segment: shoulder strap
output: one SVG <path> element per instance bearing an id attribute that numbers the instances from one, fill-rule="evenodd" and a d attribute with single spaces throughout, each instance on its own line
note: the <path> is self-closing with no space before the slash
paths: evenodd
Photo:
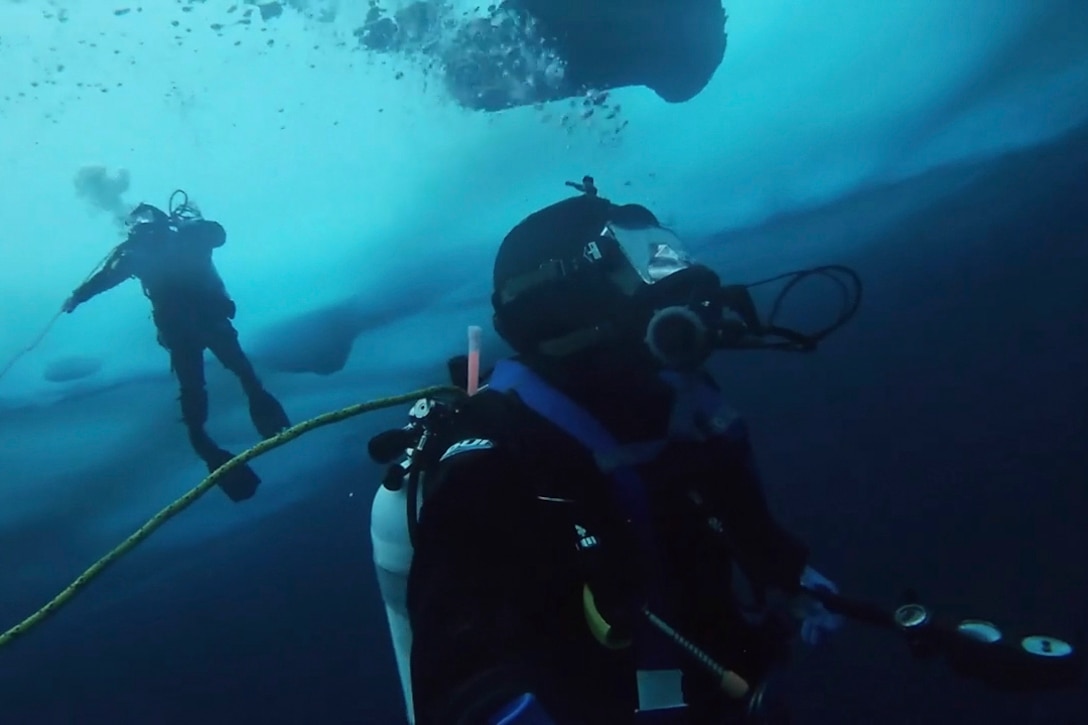
<path id="1" fill-rule="evenodd" d="M 629 451 L 619 444 L 608 430 L 596 419 L 562 392 L 552 387 L 521 363 L 511 360 L 503 360 L 496 364 L 488 385 L 489 389 L 515 392 L 524 404 L 574 438 L 593 454 L 603 472 L 609 473 L 614 480 L 613 493 L 634 521 L 649 523 L 649 512 L 645 486 L 631 466 Z"/>
<path id="2" fill-rule="evenodd" d="M 612 482 L 612 496 L 630 519 L 649 568 L 651 582 L 644 593 L 650 610 L 666 615 L 665 580 L 654 528 L 650 514 L 647 488 L 634 468 L 630 449 L 621 446 L 604 426 L 584 409 L 560 391 L 552 387 L 525 366 L 513 360 L 503 360 L 496 365 L 488 387 L 495 390 L 515 392 L 525 405 L 576 439 L 596 456 L 599 464 L 603 461 L 610 465 L 602 468 Z M 677 667 L 676 651 L 671 644 L 645 622 L 637 627 L 637 657 L 641 669 L 673 669 Z M 661 441 L 640 450 L 641 454 L 657 453 L 657 443 L 663 446 L 665 442 Z"/>

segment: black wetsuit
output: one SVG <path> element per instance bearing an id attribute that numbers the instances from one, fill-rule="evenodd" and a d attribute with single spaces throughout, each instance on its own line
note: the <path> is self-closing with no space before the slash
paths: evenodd
<path id="1" fill-rule="evenodd" d="M 526 691 L 534 693 L 558 723 L 630 723 L 636 702 L 635 665 L 630 650 L 607 650 L 590 635 L 583 613 L 582 586 L 588 576 L 574 544 L 568 501 L 576 501 L 577 517 L 603 539 L 610 563 L 602 591 L 610 586 L 613 605 L 641 575 L 630 553 L 630 535 L 613 507 L 607 480 L 589 451 L 548 421 L 504 393 L 483 390 L 468 402 L 449 441 L 467 441 L 459 450 L 452 447 L 430 476 L 416 533 L 414 561 L 409 575 L 408 604 L 413 633 L 412 670 L 414 704 L 418 725 L 482 723 L 500 704 Z M 659 545 L 672 578 L 673 625 L 730 668 L 757 682 L 786 657 L 791 628 L 773 617 L 758 627 L 745 622 L 732 587 L 732 567 L 735 562 L 756 590 L 795 593 L 809 553 L 774 521 L 765 503 L 744 424 L 734 416 L 726 433 L 703 442 L 673 442 L 652 462 L 638 469 L 649 490 Z M 543 372 L 541 376 L 596 417 L 620 443 L 660 438 L 668 426 L 674 391 L 654 376 L 619 369 L 598 376 L 584 369 L 572 376 Z M 732 707 L 716 691 L 716 682 L 690 660 L 684 660 L 687 713 L 674 723 L 720 723 Z M 707 525 L 708 512 L 722 524 L 717 532 Z M 703 499 L 703 509 L 692 504 L 693 491 Z"/>
<path id="2" fill-rule="evenodd" d="M 258 431 L 264 438 L 274 435 L 289 425 L 281 406 L 264 388 L 239 343 L 237 332 L 231 322 L 235 314 L 235 305 L 229 296 L 212 260 L 213 250 L 222 246 L 226 239 L 225 229 L 217 222 L 198 219 L 173 227 L 165 223 L 139 225 L 114 251 L 101 270 L 74 291 L 71 298 L 74 307 L 130 278 L 137 277 L 151 303 L 160 344 L 169 351 L 172 368 L 179 382 L 182 415 L 195 450 L 213 470 L 231 456 L 216 446 L 204 431 L 208 413 L 203 354 L 205 349 L 210 350 L 224 366 L 238 377 L 249 400 L 251 416 Z"/>

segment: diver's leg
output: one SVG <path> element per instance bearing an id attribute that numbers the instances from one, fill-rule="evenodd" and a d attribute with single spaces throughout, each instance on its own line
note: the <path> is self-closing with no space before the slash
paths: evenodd
<path id="1" fill-rule="evenodd" d="M 208 415 L 208 401 L 204 368 L 203 346 L 192 340 L 187 340 L 181 335 L 162 335 L 168 340 L 172 368 L 179 383 L 180 393 L 179 397 L 182 413 L 182 419 L 186 426 L 189 439 L 195 451 L 208 465 L 210 471 L 222 464 L 221 450 L 208 435 L 205 429 Z"/>
<path id="2" fill-rule="evenodd" d="M 203 349 L 201 345 L 193 343 L 184 344 L 174 340 L 169 350 L 172 368 L 179 384 L 179 398 L 183 420 L 191 434 L 195 431 L 203 432 L 208 416 L 208 403 L 204 370 Z"/>
<path id="3" fill-rule="evenodd" d="M 207 337 L 208 347 L 224 366 L 239 378 L 249 402 L 250 415 L 256 429 L 263 438 L 269 438 L 277 434 L 290 426 L 290 421 L 278 400 L 265 390 L 238 341 L 237 331 L 229 321 L 224 319 L 209 327 Z"/>
<path id="4" fill-rule="evenodd" d="M 169 349 L 172 367 L 179 383 L 182 415 L 192 447 L 205 464 L 210 474 L 233 458 L 233 454 L 219 447 L 204 430 L 208 414 L 208 403 L 204 371 L 203 346 L 192 341 L 180 342 L 175 338 Z M 232 469 L 219 480 L 218 484 L 231 500 L 238 502 L 249 498 L 255 493 L 260 481 L 256 474 L 247 465 L 243 464 Z"/>

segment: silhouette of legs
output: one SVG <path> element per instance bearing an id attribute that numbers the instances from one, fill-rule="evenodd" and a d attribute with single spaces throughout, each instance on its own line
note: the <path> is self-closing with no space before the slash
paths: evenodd
<path id="1" fill-rule="evenodd" d="M 250 417 L 259 434 L 264 438 L 272 437 L 290 426 L 290 422 L 279 401 L 264 388 L 238 341 L 237 332 L 228 320 L 224 319 L 208 331 L 207 339 L 208 347 L 224 366 L 238 377 L 249 402 Z"/>
<path id="2" fill-rule="evenodd" d="M 231 453 L 219 447 L 208 435 L 204 428 L 208 414 L 208 404 L 203 363 L 203 346 L 194 341 L 189 341 L 173 336 L 170 340 L 172 347 L 168 347 L 172 367 L 179 383 L 182 417 L 187 429 L 190 442 L 195 452 L 205 463 L 209 472 L 213 472 L 233 457 Z M 243 465 L 234 468 L 219 481 L 218 485 L 232 501 L 238 502 L 252 497 L 261 481 L 248 465 Z"/>
<path id="3" fill-rule="evenodd" d="M 172 368 L 180 386 L 180 393 L 179 397 L 183 420 L 190 430 L 203 430 L 208 414 L 208 401 L 206 388 L 202 345 L 194 344 L 178 344 L 176 341 L 174 347 L 169 348 Z"/>

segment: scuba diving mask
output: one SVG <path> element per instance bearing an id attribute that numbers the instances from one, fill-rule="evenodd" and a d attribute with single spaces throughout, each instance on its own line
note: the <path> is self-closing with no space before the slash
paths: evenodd
<path id="1" fill-rule="evenodd" d="M 717 275 L 709 268 L 695 263 L 678 236 L 670 230 L 660 226 L 631 227 L 609 221 L 602 233 L 602 246 L 608 248 L 612 242 L 638 277 L 638 283 L 624 289 L 632 301 L 632 333 L 639 335 L 653 357 L 664 367 L 681 370 L 695 368 L 702 364 L 717 347 L 718 331 L 724 312 L 719 296 L 721 284 Z"/>
<path id="2" fill-rule="evenodd" d="M 614 263 L 608 276 L 632 301 L 618 325 L 628 335 L 638 335 L 654 359 L 663 367 L 682 371 L 698 368 L 718 349 L 773 349 L 800 352 L 814 351 L 820 341 L 846 324 L 856 312 L 860 304 L 862 284 L 858 274 L 846 266 L 830 265 L 787 273 L 753 283 L 724 285 L 712 269 L 696 262 L 676 233 L 656 224 L 625 224 L 609 221 L 594 244 L 603 256 L 619 253 L 633 274 L 618 272 Z M 776 324 L 785 299 L 798 283 L 815 275 L 833 281 L 843 297 L 841 309 L 833 323 L 815 332 L 804 333 Z M 761 320 L 751 288 L 779 281 L 784 286 L 775 297 L 766 321 Z"/>
<path id="3" fill-rule="evenodd" d="M 860 306 L 861 280 L 854 271 L 846 267 L 830 265 L 788 273 L 754 283 L 724 285 L 712 268 L 696 262 L 676 233 L 660 225 L 651 211 L 639 205 L 616 205 L 600 197 L 591 177 L 585 177 L 582 183 L 568 182 L 589 200 L 581 211 L 598 216 L 591 228 L 584 225 L 586 214 L 574 216 L 583 224 L 582 240 L 557 245 L 563 250 L 554 257 L 543 253 L 535 265 L 508 261 L 506 267 L 522 267 L 516 274 L 498 274 L 493 300 L 496 331 L 515 348 L 562 357 L 593 346 L 632 343 L 647 351 L 659 366 L 688 371 L 700 367 L 714 351 L 728 349 L 771 349 L 800 352 L 814 351 L 820 341 L 847 323 Z M 842 310 L 834 322 L 817 332 L 803 333 L 776 324 L 784 299 L 798 283 L 815 275 L 833 280 L 842 296 Z M 773 282 L 783 283 L 765 320 L 761 318 L 750 289 Z M 541 235 L 539 230 L 527 235 L 530 256 Z"/>
<path id="4" fill-rule="evenodd" d="M 160 209 L 150 204 L 140 202 L 129 214 L 125 220 L 125 226 L 130 234 L 147 232 L 169 223 L 169 217 Z"/>
<path id="5" fill-rule="evenodd" d="M 189 197 L 185 191 L 178 189 L 171 194 L 168 203 L 168 213 L 153 205 L 143 202 L 136 206 L 125 219 L 125 224 L 129 234 L 137 233 L 142 235 L 152 231 L 172 229 L 176 229 L 190 222 L 199 220 L 203 218 L 199 208 Z"/>
<path id="6" fill-rule="evenodd" d="M 861 302 L 862 283 L 855 270 L 839 265 L 828 265 L 786 273 L 752 283 L 724 285 L 712 268 L 696 263 L 675 233 L 660 226 L 632 229 L 609 223 L 605 236 L 612 237 L 641 282 L 632 293 L 639 331 L 647 348 L 656 360 L 667 369 L 690 370 L 699 367 L 714 351 L 729 349 L 769 349 L 799 352 L 814 351 L 822 340 L 845 325 L 856 314 Z M 779 325 L 776 320 L 788 295 L 801 281 L 818 276 L 832 281 L 841 294 L 841 311 L 830 325 L 811 333 L 804 333 Z M 762 321 L 750 289 L 779 281 L 783 286 L 774 298 L 767 319 Z"/>

